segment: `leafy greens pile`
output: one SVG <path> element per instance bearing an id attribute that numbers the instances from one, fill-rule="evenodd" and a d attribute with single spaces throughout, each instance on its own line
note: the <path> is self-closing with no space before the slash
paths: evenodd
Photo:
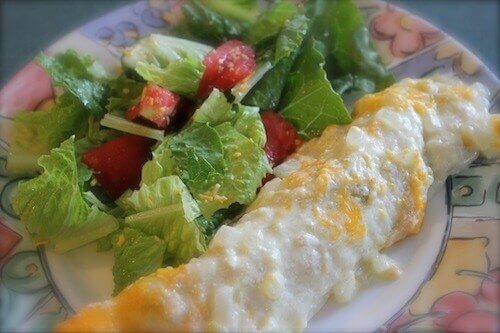
<path id="1" fill-rule="evenodd" d="M 166 265 L 179 265 L 204 252 L 211 237 L 219 226 L 239 214 L 245 206 L 253 201 L 264 177 L 271 169 L 265 154 L 266 133 L 259 114 L 259 110 L 274 110 L 294 125 L 303 140 L 318 136 L 329 124 L 347 124 L 352 121 L 341 97 L 353 92 L 370 93 L 389 86 L 395 80 L 382 63 L 358 9 L 351 0 L 310 0 L 302 7 L 289 0 L 278 0 L 266 7 L 258 6 L 257 0 L 188 0 L 182 7 L 183 17 L 175 31 L 179 36 L 193 41 L 160 35 L 150 35 L 124 51 L 122 59 L 124 74 L 112 77 L 93 59 L 70 50 L 51 57 L 42 54 L 36 59 L 52 78 L 52 84 L 62 91 L 48 109 L 21 113 L 14 120 L 14 134 L 7 166 L 10 171 L 20 174 L 42 174 L 20 184 L 13 200 L 14 207 L 36 244 L 44 244 L 61 252 L 95 241 L 100 251 L 113 249 L 115 256 L 113 271 L 116 293 L 142 276 Z M 151 158 L 143 167 L 140 188 L 126 191 L 116 202 L 107 197 L 92 179 L 92 172 L 80 161 L 85 152 L 126 132 L 157 139 Z M 235 37 L 256 49 L 258 66 L 254 73 L 225 93 L 215 89 L 202 104 L 195 98 L 204 70 L 203 57 L 218 44 Z M 142 91 L 150 82 L 182 96 L 199 107 L 180 131 L 165 134 L 161 131 L 122 119 L 126 110 L 140 101 Z"/>

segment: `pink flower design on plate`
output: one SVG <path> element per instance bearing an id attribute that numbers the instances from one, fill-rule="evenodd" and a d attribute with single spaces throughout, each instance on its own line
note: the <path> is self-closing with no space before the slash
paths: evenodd
<path id="1" fill-rule="evenodd" d="M 390 41 L 390 48 L 391 52 L 394 57 L 403 58 L 413 54 L 442 38 L 442 34 L 437 30 L 425 22 L 404 12 L 398 10 L 391 5 L 387 5 L 383 11 L 377 14 L 371 22 L 370 27 L 371 33 L 374 39 L 383 41 L 386 40 Z"/>
<path id="2" fill-rule="evenodd" d="M 0 92 L 0 114 L 9 117 L 13 116 L 19 111 L 32 111 L 42 102 L 53 97 L 53 91 L 50 78 L 43 69 L 35 61 L 31 61 L 6 84 Z"/>

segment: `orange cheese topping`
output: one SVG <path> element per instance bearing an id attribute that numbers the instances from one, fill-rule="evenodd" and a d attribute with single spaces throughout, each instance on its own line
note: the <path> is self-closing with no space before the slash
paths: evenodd
<path id="1" fill-rule="evenodd" d="M 355 116 L 359 116 L 375 112 L 384 107 L 391 107 L 397 110 L 408 110 L 412 109 L 420 115 L 425 114 L 429 108 L 435 109 L 436 105 L 446 103 L 449 101 L 447 94 L 455 95 L 470 102 L 475 96 L 475 91 L 469 87 L 461 85 L 451 85 L 446 92 L 440 95 L 435 98 L 428 92 L 429 84 L 427 80 L 419 80 L 410 85 L 402 86 L 396 85 L 376 94 L 367 94 L 356 102 L 353 113 Z"/>
<path id="2" fill-rule="evenodd" d="M 491 116 L 491 120 L 493 129 L 493 138 L 492 136 L 493 143 L 493 147 L 497 149 L 500 149 L 500 115 L 496 114 L 495 114 Z"/>
<path id="3" fill-rule="evenodd" d="M 348 236 L 353 240 L 359 239 L 363 237 L 366 231 L 366 227 L 363 221 L 362 214 L 362 210 L 360 204 L 356 202 L 350 193 L 349 194 L 345 185 L 343 185 L 340 190 L 339 207 L 342 214 L 347 218 L 344 224 L 344 228 Z"/>
<path id="4" fill-rule="evenodd" d="M 106 332 L 116 331 L 115 320 L 113 317 L 113 312 L 99 306 L 89 306 L 76 314 L 76 315 L 57 325 L 54 330 L 56 332 Z"/>

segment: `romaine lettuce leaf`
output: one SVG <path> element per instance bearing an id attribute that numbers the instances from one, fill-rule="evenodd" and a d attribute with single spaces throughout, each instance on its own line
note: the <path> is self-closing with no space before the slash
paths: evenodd
<path id="1" fill-rule="evenodd" d="M 87 121 L 88 115 L 84 107 L 75 96 L 69 93 L 64 93 L 58 99 L 55 104 L 51 109 L 43 111 L 27 112 L 22 112 L 17 115 L 14 120 L 14 132 L 9 153 L 7 165 L 7 170 L 13 174 L 31 174 L 39 169 L 37 161 L 40 156 L 49 153 L 52 148 L 56 147 L 64 140 L 74 134 L 81 136 L 83 135 L 87 126 Z"/>
<path id="2" fill-rule="evenodd" d="M 205 124 L 206 123 L 213 125 L 219 124 L 226 121 L 231 121 L 235 114 L 235 113 L 232 109 L 231 105 L 227 100 L 224 94 L 217 89 L 213 89 L 213 90 L 207 99 L 203 103 L 195 112 L 192 117 L 193 123 Z"/>
<path id="3" fill-rule="evenodd" d="M 146 85 L 146 83 L 131 79 L 122 74 L 117 78 L 109 82 L 110 92 L 105 109 L 110 113 L 117 115 L 123 116 L 128 108 L 139 103 L 143 89 Z"/>
<path id="4" fill-rule="evenodd" d="M 308 38 L 297 59 L 293 69 L 287 80 L 286 91 L 283 97 L 280 107 L 282 116 L 293 124 L 298 130 L 298 132 L 303 138 L 308 139 L 320 135 L 326 126 L 333 124 L 345 124 L 351 121 L 350 115 L 344 104 L 340 95 L 333 90 L 324 70 L 324 59 L 321 53 L 316 49 L 312 38 Z"/>
<path id="5" fill-rule="evenodd" d="M 300 14 L 295 15 L 291 20 L 287 21 L 283 29 L 277 38 L 274 55 L 274 64 L 278 63 L 279 61 L 283 59 L 297 54 L 299 49 L 303 42 L 305 36 L 308 30 L 309 23 L 309 19 L 303 14 L 299 13 Z"/>
<path id="6" fill-rule="evenodd" d="M 183 59 L 188 58 L 202 59 L 212 48 L 209 46 L 195 42 L 170 36 L 156 34 L 152 34 L 147 37 L 143 38 L 133 45 L 127 48 L 123 51 L 122 64 L 125 69 L 134 69 L 138 63 L 148 63 L 156 65 L 159 67 L 165 67 L 170 63 Z"/>
<path id="7" fill-rule="evenodd" d="M 215 233 L 220 226 L 225 223 L 229 223 L 237 217 L 243 210 L 245 206 L 237 203 L 233 203 L 226 209 L 222 209 L 215 212 L 209 219 L 203 216 L 199 216 L 196 221 L 199 227 L 205 235 L 207 239 L 210 239 Z"/>
<path id="8" fill-rule="evenodd" d="M 174 169 L 178 171 L 180 177 L 188 187 L 198 204 L 203 215 L 208 218 L 217 210 L 228 207 L 235 202 L 245 204 L 252 201 L 264 175 L 270 170 L 268 162 L 262 147 L 236 130 L 229 121 L 212 127 L 212 126 L 205 124 L 189 128 L 172 138 L 169 143 L 174 163 Z"/>
<path id="9" fill-rule="evenodd" d="M 85 134 L 79 139 L 75 141 L 75 153 L 79 159 L 84 153 L 117 137 L 124 134 L 120 132 L 112 129 L 106 128 L 101 126 L 99 121 L 95 116 L 90 116 L 87 121 L 87 126 Z"/>
<path id="10" fill-rule="evenodd" d="M 182 204 L 178 203 L 130 215 L 125 218 L 125 224 L 126 226 L 156 237 L 163 239 L 167 245 L 165 253 L 164 263 L 168 265 L 175 266 L 187 262 L 192 258 L 200 256 L 205 251 L 206 247 L 207 239 L 197 221 L 198 219 L 190 221 L 186 220 Z"/>
<path id="11" fill-rule="evenodd" d="M 198 87 L 204 68 L 202 61 L 203 57 L 211 50 L 211 47 L 191 41 L 181 39 L 173 37 L 156 34 L 151 35 L 142 39 L 136 44 L 124 50 L 122 59 L 122 63 L 127 73 L 133 72 L 145 80 L 153 82 L 167 89 L 190 98 L 195 98 Z"/>
<path id="12" fill-rule="evenodd" d="M 12 202 L 14 210 L 19 215 L 36 245 L 44 244 L 53 248 L 59 252 L 67 251 L 83 245 L 105 236 L 118 228 L 118 222 L 114 217 L 101 211 L 94 205 L 90 205 L 85 199 L 82 193 L 83 184 L 90 179 L 92 172 L 77 160 L 75 153 L 74 139 L 70 138 L 62 143 L 59 147 L 52 150 L 50 155 L 42 156 L 39 160 L 39 164 L 44 170 L 40 176 L 20 183 Z"/>
<path id="13" fill-rule="evenodd" d="M 141 174 L 141 184 L 152 185 L 157 179 L 168 176 L 173 174 L 172 155 L 168 143 L 169 137 L 168 137 L 160 143 L 152 152 L 152 158 L 150 161 L 146 162 L 142 169 Z"/>
<path id="14" fill-rule="evenodd" d="M 184 211 L 184 217 L 190 222 L 200 215 L 199 208 L 186 187 L 179 177 L 174 175 L 157 179 L 152 185 L 142 184 L 138 190 L 132 191 L 130 190 L 126 192 L 117 200 L 117 204 L 128 214 L 132 214 L 171 205 L 178 203 L 182 203 L 182 207 Z"/>
<path id="15" fill-rule="evenodd" d="M 121 232 L 121 230 L 117 230 L 117 231 L 111 233 L 106 236 L 101 238 L 96 241 L 96 251 L 99 252 L 106 252 L 113 249 L 113 244 L 115 243 L 118 236 Z"/>
<path id="16" fill-rule="evenodd" d="M 220 136 L 214 128 L 206 123 L 201 125 L 184 130 L 169 140 L 169 146 L 174 163 L 174 168 L 196 199 L 198 194 L 202 193 L 209 189 L 214 184 L 226 167 L 224 151 Z"/>
<path id="17" fill-rule="evenodd" d="M 294 61 L 295 60 L 291 57 L 283 59 L 279 62 L 263 76 L 261 80 L 259 80 L 245 96 L 242 100 L 242 103 L 246 105 L 256 106 L 263 110 L 275 110 L 278 106 L 286 80 Z"/>
<path id="18" fill-rule="evenodd" d="M 188 0 L 182 7 L 183 17 L 180 23 L 176 28 L 176 32 L 184 37 L 194 39 L 211 44 L 218 44 L 226 40 L 231 37 L 242 37 L 246 29 L 246 24 L 242 22 L 225 17 L 218 13 L 203 5 L 203 3 L 197 0 Z"/>
<path id="19" fill-rule="evenodd" d="M 48 57 L 42 53 L 37 56 L 36 60 L 47 72 L 51 76 L 54 86 L 59 86 L 73 94 L 93 115 L 102 115 L 104 111 L 108 90 L 106 82 L 110 79 L 108 75 L 102 66 L 91 57 L 79 55 L 73 50 L 67 50 L 66 52 L 58 54 L 53 57 Z"/>
<path id="20" fill-rule="evenodd" d="M 120 131 L 154 139 L 160 141 L 165 138 L 163 130 L 153 128 L 133 122 L 119 116 L 116 116 L 108 113 L 101 119 L 100 124 L 105 127 Z"/>
<path id="21" fill-rule="evenodd" d="M 252 202 L 256 195 L 256 190 L 260 187 L 262 180 L 266 173 L 271 170 L 264 150 L 256 143 L 239 132 L 229 123 L 223 123 L 214 128 L 220 136 L 221 142 L 224 148 L 224 156 L 227 166 L 222 175 L 216 180 L 211 188 L 203 193 L 203 197 L 200 195 L 198 199 L 203 215 L 208 216 L 220 209 L 229 207 L 229 205 L 235 202 L 243 204 L 248 204 Z M 217 189 L 217 184 L 221 184 L 220 188 L 216 191 L 218 195 L 228 198 L 227 202 L 219 202 L 217 196 L 212 196 L 212 191 Z"/>
<path id="22" fill-rule="evenodd" d="M 117 202 L 130 215 L 125 218 L 126 227 L 137 229 L 149 235 L 158 237 L 166 241 L 167 247 L 165 254 L 165 262 L 170 265 L 176 265 L 186 262 L 193 257 L 198 256 L 206 250 L 206 237 L 195 220 L 200 214 L 199 207 L 180 178 L 174 174 L 157 180 L 151 185 L 142 184 L 139 190 L 126 192 Z"/>
<path id="23" fill-rule="evenodd" d="M 195 99 L 200 81 L 203 74 L 204 66 L 200 59 L 192 57 L 188 57 L 183 59 L 177 60 L 170 63 L 164 68 L 158 66 L 150 63 L 146 63 L 142 62 L 138 63 L 135 69 L 139 75 L 147 81 L 152 82 L 173 92 L 190 98 Z"/>
<path id="24" fill-rule="evenodd" d="M 381 90 L 395 82 L 394 76 L 387 69 L 383 63 L 370 37 L 369 31 L 366 27 L 361 13 L 352 0 L 340 0 L 336 1 L 318 0 L 310 3 L 309 14 L 315 17 L 312 24 L 312 36 L 325 46 L 324 53 L 326 60 L 326 69 L 336 92 L 345 93 L 352 91 L 359 91 L 367 93 Z"/>
<path id="25" fill-rule="evenodd" d="M 114 290 L 114 294 L 118 293 L 127 286 L 139 278 L 154 272 L 162 266 L 166 246 L 166 242 L 157 237 L 148 235 L 138 230 L 129 228 L 125 228 L 122 233 L 117 236 L 114 245 L 114 252 L 115 262 L 113 268 L 113 274 L 115 286 Z"/>
<path id="26" fill-rule="evenodd" d="M 276 109 L 279 103 L 286 80 L 299 51 L 299 49 L 308 30 L 308 18 L 302 14 L 296 14 L 291 20 L 287 22 L 278 37 L 276 46 L 271 57 L 274 67 L 265 73 L 260 81 L 255 84 L 242 100 L 242 103 L 246 105 L 258 106 L 261 110 L 271 110 Z"/>
<path id="27" fill-rule="evenodd" d="M 221 15 L 222 17 L 232 19 L 239 21 L 251 22 L 255 20 L 258 14 L 258 0 L 233 0 L 229 1 L 225 0 L 203 0 L 203 5 L 217 13 Z"/>
<path id="28" fill-rule="evenodd" d="M 125 220 L 127 226 L 162 239 L 166 242 L 167 247 L 165 252 L 164 263 L 167 265 L 176 266 L 180 264 L 185 263 L 192 258 L 201 255 L 206 249 L 206 237 L 198 224 L 197 219 L 191 221 L 185 220 L 182 204 L 175 204 L 166 206 L 128 216 Z"/>
<path id="29" fill-rule="evenodd" d="M 237 131 L 253 141 L 256 145 L 260 147 L 264 147 L 266 140 L 266 132 L 259 113 L 259 108 L 257 107 L 245 106 L 240 104 L 236 106 L 236 112 L 234 116 L 232 122 L 233 126 Z"/>
<path id="30" fill-rule="evenodd" d="M 287 20 L 291 19 L 297 11 L 297 7 L 289 0 L 281 0 L 276 2 L 266 10 L 262 12 L 248 30 L 248 34 L 246 37 L 247 42 L 254 45 L 258 45 L 276 37 L 285 24 Z"/>

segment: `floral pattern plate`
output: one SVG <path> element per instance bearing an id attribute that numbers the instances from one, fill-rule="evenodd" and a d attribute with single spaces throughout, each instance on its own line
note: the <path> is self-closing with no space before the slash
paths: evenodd
<path id="1" fill-rule="evenodd" d="M 444 187 L 429 201 L 424 226 L 421 233 L 389 249 L 388 253 L 399 262 L 404 274 L 399 280 L 390 282 L 376 281 L 365 289 L 349 304 L 341 306 L 328 302 L 309 324 L 309 331 L 339 331 L 354 330 L 387 331 L 412 331 L 420 329 L 499 331 L 500 229 L 500 162 L 480 160 L 459 174 L 451 176 Z M 19 179 L 5 175 L 5 163 L 11 135 L 12 118 L 18 110 L 33 110 L 42 103 L 52 99 L 54 94 L 48 77 L 34 62 L 30 62 L 9 81 L 0 92 L 0 330 L 49 330 L 55 322 L 62 320 L 87 303 L 108 298 L 112 291 L 111 253 L 96 253 L 95 243 L 62 255 L 56 255 L 42 248 L 36 249 L 12 209 L 10 201 Z M 500 105 L 500 82 L 474 56 L 457 42 L 426 22 L 384 2 L 363 0 L 359 4 L 384 60 L 398 78 L 427 76 L 436 73 L 450 73 L 467 82 L 480 82 L 489 88 L 491 95 L 491 112 L 498 112 Z M 97 57 L 110 70 L 118 70 L 120 53 L 124 47 L 153 32 L 166 32 L 177 21 L 181 0 L 148 0 L 128 5 L 95 20 L 70 33 L 45 50 L 49 55 L 69 48 Z"/>

